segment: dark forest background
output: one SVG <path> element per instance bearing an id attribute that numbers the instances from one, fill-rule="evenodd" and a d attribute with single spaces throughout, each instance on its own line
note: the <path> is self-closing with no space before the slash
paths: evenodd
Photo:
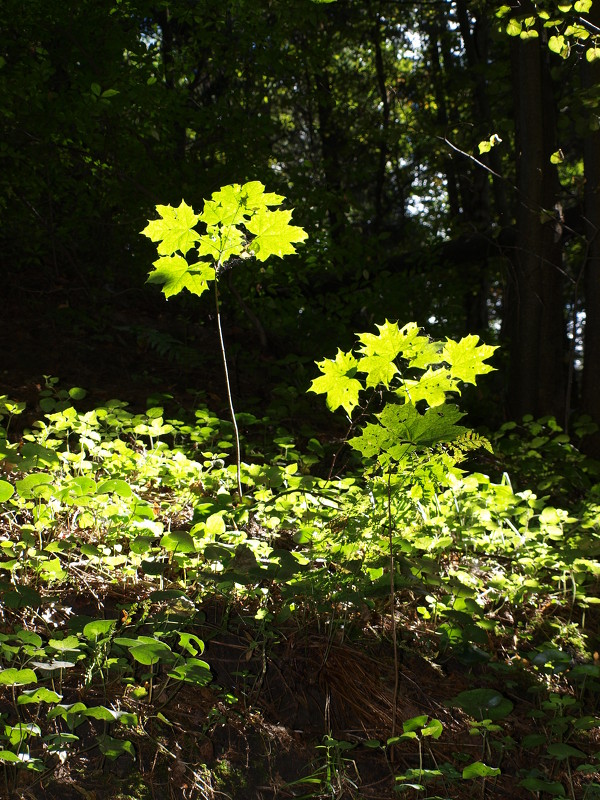
<path id="1" fill-rule="evenodd" d="M 594 37 L 600 27 L 600 4 L 513 3 L 512 7 L 485 0 L 428 1 L 368 0 L 248 2 L 244 0 L 76 0 L 5 0 L 0 48 L 0 261 L 3 279 L 4 384 L 9 385 L 51 374 L 95 388 L 171 383 L 222 394 L 209 300 L 182 295 L 167 302 L 145 281 L 155 253 L 140 232 L 158 204 L 187 202 L 197 209 L 221 185 L 257 180 L 284 196 L 310 237 L 297 256 L 229 271 L 223 289 L 227 339 L 236 366 L 236 390 L 265 398 L 282 381 L 303 391 L 315 373 L 311 362 L 350 345 L 354 334 L 386 320 L 415 321 L 435 337 L 474 333 L 501 347 L 494 361 L 498 370 L 469 401 L 473 422 L 492 426 L 523 414 L 554 415 L 562 426 L 583 413 L 600 423 L 600 112 L 600 69 Z M 599 443 L 590 437 L 587 448 L 598 453 Z"/>

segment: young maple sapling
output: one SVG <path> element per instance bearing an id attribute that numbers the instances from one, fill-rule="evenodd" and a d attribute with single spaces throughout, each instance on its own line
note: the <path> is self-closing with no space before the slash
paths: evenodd
<path id="1" fill-rule="evenodd" d="M 285 197 L 272 193 L 267 193 L 263 184 L 256 180 L 243 185 L 235 184 L 223 187 L 205 201 L 202 213 L 198 214 L 182 200 L 178 207 L 156 205 L 160 219 L 150 221 L 141 233 L 157 243 L 158 258 L 147 282 L 162 284 L 162 291 L 167 299 L 185 289 L 196 295 L 202 295 L 213 282 L 217 325 L 229 407 L 233 424 L 236 446 L 237 490 L 242 498 L 240 438 L 234 409 L 221 321 L 218 282 L 219 277 L 232 259 L 246 259 L 252 257 L 263 263 L 272 255 L 280 257 L 297 253 L 294 245 L 305 240 L 308 236 L 302 228 L 290 224 L 292 211 L 270 209 L 281 204 Z M 206 233 L 200 234 L 195 227 L 200 221 L 206 225 Z"/>

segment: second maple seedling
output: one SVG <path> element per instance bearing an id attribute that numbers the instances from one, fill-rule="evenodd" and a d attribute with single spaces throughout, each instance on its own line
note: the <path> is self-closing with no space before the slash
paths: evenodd
<path id="1" fill-rule="evenodd" d="M 229 405 L 235 435 L 238 494 L 242 497 L 240 439 L 234 410 L 221 322 L 218 283 L 219 276 L 232 260 L 255 258 L 263 263 L 272 255 L 280 257 L 296 253 L 294 245 L 305 240 L 308 236 L 302 228 L 290 224 L 292 211 L 271 209 L 281 204 L 285 197 L 272 193 L 267 193 L 262 183 L 255 181 L 242 185 L 236 184 L 225 186 L 213 194 L 210 200 L 205 201 L 202 213 L 198 214 L 183 201 L 177 208 L 161 205 L 155 206 L 161 219 L 150 221 L 141 233 L 157 243 L 159 258 L 153 264 L 154 270 L 149 274 L 148 282 L 162 284 L 162 291 L 167 299 L 185 289 L 199 296 L 213 283 L 218 331 Z M 206 234 L 200 234 L 195 228 L 199 222 L 206 224 Z M 193 259 L 187 258 L 191 251 Z"/>

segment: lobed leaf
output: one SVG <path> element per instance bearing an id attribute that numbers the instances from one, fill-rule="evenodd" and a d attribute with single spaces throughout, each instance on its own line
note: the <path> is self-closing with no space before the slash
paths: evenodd
<path id="1" fill-rule="evenodd" d="M 153 283 L 164 284 L 162 291 L 166 298 L 179 293 L 185 288 L 193 294 L 200 295 L 208 289 L 208 282 L 215 279 L 215 269 L 207 262 L 199 262 L 190 266 L 182 256 L 174 255 L 161 258 L 152 264 L 156 269 L 148 276 L 147 283 Z"/>
<path id="2" fill-rule="evenodd" d="M 255 239 L 251 242 L 251 249 L 258 261 L 265 262 L 272 254 L 282 258 L 286 255 L 296 254 L 296 250 L 293 244 L 303 242 L 308 236 L 302 228 L 289 224 L 292 215 L 292 211 L 271 211 L 267 208 L 258 210 L 246 225 L 249 232 L 255 235 Z"/>
<path id="3" fill-rule="evenodd" d="M 185 255 L 199 239 L 199 234 L 193 229 L 200 217 L 194 213 L 193 209 L 183 201 L 177 209 L 169 205 L 157 205 L 156 208 L 162 219 L 150 221 L 141 233 L 149 238 L 154 242 L 159 242 L 157 250 L 160 255 L 169 256 L 178 251 Z"/>
<path id="4" fill-rule="evenodd" d="M 358 362 L 351 352 L 344 353 L 339 348 L 334 360 L 326 359 L 316 364 L 324 374 L 312 381 L 309 391 L 319 394 L 327 394 L 326 403 L 332 411 L 342 407 L 350 415 L 358 402 L 358 396 L 363 386 L 354 376 L 357 370 Z"/>

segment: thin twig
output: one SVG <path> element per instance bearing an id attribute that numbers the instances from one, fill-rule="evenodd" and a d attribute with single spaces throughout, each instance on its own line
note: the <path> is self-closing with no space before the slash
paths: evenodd
<path id="1" fill-rule="evenodd" d="M 241 449 L 239 433 L 233 403 L 226 353 L 221 321 L 218 287 L 218 279 L 217 275 L 220 264 L 219 262 L 215 271 L 214 289 L 215 291 L 215 301 L 217 325 L 219 337 L 222 360 L 224 369 L 229 408 L 233 425 L 236 445 L 236 468 L 237 486 L 240 500 L 243 495 L 241 481 Z"/>
<path id="2" fill-rule="evenodd" d="M 394 657 L 394 672 L 395 670 L 392 716 L 391 738 L 395 736 L 396 728 L 397 704 L 399 685 L 399 670 L 397 644 L 397 636 L 395 606 L 395 583 L 394 572 L 395 566 L 394 562 L 393 541 L 393 524 L 391 502 L 391 471 L 388 470 L 387 500 L 388 510 L 389 543 L 390 563 L 390 596 L 392 627 L 392 637 Z"/>

